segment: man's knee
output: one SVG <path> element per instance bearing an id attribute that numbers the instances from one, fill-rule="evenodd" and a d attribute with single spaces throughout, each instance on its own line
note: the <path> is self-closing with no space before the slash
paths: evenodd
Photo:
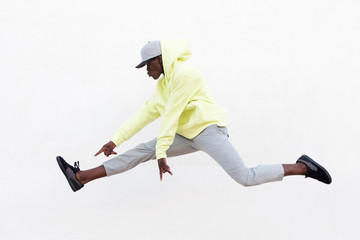
<path id="1" fill-rule="evenodd" d="M 240 179 L 234 179 L 235 181 L 244 187 L 249 187 L 253 185 L 246 180 L 242 178 L 238 178 Z"/>
<path id="2" fill-rule="evenodd" d="M 235 174 L 231 174 L 232 177 L 236 182 L 245 187 L 251 187 L 249 186 L 259 185 L 254 181 L 255 179 L 255 173 L 251 170 L 253 169 L 248 168 L 245 172 L 244 169 L 240 172 L 238 172 Z"/>

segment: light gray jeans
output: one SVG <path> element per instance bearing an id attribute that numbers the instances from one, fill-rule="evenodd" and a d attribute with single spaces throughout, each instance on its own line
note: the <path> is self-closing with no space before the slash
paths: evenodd
<path id="1" fill-rule="evenodd" d="M 267 165 L 260 165 L 256 167 L 250 168 L 246 166 L 237 152 L 228 139 L 228 133 L 226 127 L 219 127 L 216 125 L 211 125 L 202 131 L 199 135 L 192 139 L 188 139 L 180 135 L 176 134 L 173 144 L 170 147 L 166 152 L 168 157 L 172 157 L 186 154 L 198 151 L 200 150 L 205 152 L 215 160 L 235 181 L 244 186 L 252 186 L 275 181 L 281 181 L 284 176 L 284 170 L 281 164 Z M 155 158 L 155 152 L 156 138 L 146 143 L 143 143 L 130 150 L 111 159 L 103 163 L 108 177 L 131 169 L 139 164 Z"/>

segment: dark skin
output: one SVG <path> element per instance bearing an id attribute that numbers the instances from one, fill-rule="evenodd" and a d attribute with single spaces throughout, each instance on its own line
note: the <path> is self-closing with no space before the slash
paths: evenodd
<path id="1" fill-rule="evenodd" d="M 146 65 L 147 69 L 147 74 L 155 80 L 156 80 L 162 75 L 160 74 L 164 74 L 163 66 L 162 61 L 162 56 L 158 56 L 158 57 L 153 58 L 149 60 L 148 61 Z"/>
<path id="2" fill-rule="evenodd" d="M 82 183 L 85 184 L 93 180 L 106 176 L 106 172 L 104 167 L 105 166 L 101 165 L 95 168 L 83 171 L 78 171 L 76 174 L 77 179 Z M 149 60 L 146 65 L 147 67 L 147 74 L 155 80 L 159 79 L 160 75 L 164 73 L 162 61 L 162 56 L 158 56 Z M 307 169 L 305 165 L 301 163 L 296 163 L 294 164 L 283 164 L 284 172 L 284 176 L 295 175 L 305 175 Z M 113 149 L 117 146 L 111 141 L 107 142 L 94 156 L 99 156 L 102 152 L 107 157 L 118 154 Z M 160 176 L 161 182 L 165 173 L 170 173 L 168 174 L 173 175 L 167 163 L 166 158 L 158 159 L 158 164 Z"/>

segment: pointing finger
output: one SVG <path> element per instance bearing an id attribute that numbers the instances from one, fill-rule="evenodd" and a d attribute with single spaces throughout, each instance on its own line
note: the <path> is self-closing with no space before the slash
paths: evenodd
<path id="1" fill-rule="evenodd" d="M 163 174 L 162 169 L 160 169 L 160 181 L 162 181 L 162 178 Z"/>
<path id="2" fill-rule="evenodd" d="M 101 153 L 104 152 L 103 148 L 102 148 L 93 156 L 97 156 Z"/>

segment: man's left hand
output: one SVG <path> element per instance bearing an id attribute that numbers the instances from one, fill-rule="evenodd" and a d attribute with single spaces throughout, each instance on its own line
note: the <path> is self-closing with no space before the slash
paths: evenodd
<path id="1" fill-rule="evenodd" d="M 170 172 L 170 167 L 168 166 L 166 162 L 166 158 L 160 158 L 162 159 L 158 159 L 158 163 L 160 174 L 160 180 L 162 181 L 163 174 L 167 172 L 172 175 L 173 175 L 171 171 Z"/>

